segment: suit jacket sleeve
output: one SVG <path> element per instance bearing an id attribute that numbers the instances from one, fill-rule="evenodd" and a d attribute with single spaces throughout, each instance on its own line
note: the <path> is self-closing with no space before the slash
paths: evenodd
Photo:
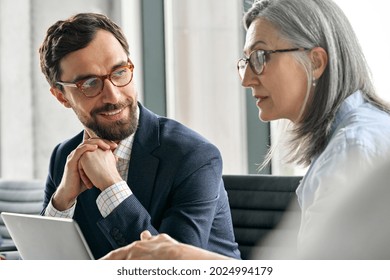
<path id="1" fill-rule="evenodd" d="M 164 171 L 164 163 L 160 162 L 163 170 L 156 176 L 162 179 L 156 178 L 153 194 L 149 205 L 143 205 L 139 200 L 136 193 L 128 198 L 122 203 L 107 217 L 97 224 L 114 248 L 127 244 L 139 239 L 140 232 L 147 229 L 153 234 L 162 233 L 167 233 L 179 241 L 203 248 L 207 248 L 210 233 L 219 200 L 220 192 L 224 190 L 222 180 L 222 161 L 218 150 L 212 145 L 208 143 L 202 143 L 186 154 L 176 163 L 179 167 L 173 176 L 164 176 L 170 171 Z M 171 185 L 171 178 L 174 178 Z"/>

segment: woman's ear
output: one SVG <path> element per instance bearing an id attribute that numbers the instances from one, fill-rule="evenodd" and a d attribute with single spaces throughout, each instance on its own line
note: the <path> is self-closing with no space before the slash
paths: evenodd
<path id="1" fill-rule="evenodd" d="M 310 55 L 313 67 L 313 78 L 317 80 L 321 77 L 327 66 L 328 62 L 328 55 L 326 51 L 326 50 L 321 47 L 316 47 L 311 50 Z"/>
<path id="2" fill-rule="evenodd" d="M 67 108 L 71 108 L 71 106 L 69 102 L 66 98 L 64 94 L 61 90 L 56 87 L 52 87 L 51 86 L 50 91 L 55 98 L 62 104 Z"/>

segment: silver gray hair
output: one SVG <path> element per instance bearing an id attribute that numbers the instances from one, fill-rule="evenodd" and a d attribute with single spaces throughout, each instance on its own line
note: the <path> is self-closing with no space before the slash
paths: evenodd
<path id="1" fill-rule="evenodd" d="M 294 54 L 297 60 L 302 64 L 306 71 L 308 84 L 307 103 L 303 105 L 300 121 L 293 124 L 292 137 L 289 143 L 291 150 L 287 161 L 305 165 L 309 165 L 313 157 L 320 153 L 325 149 L 336 113 L 343 101 L 357 90 L 361 90 L 365 99 L 381 109 L 390 113 L 390 107 L 376 95 L 372 81 L 370 71 L 357 38 L 349 21 L 341 9 L 331 0 L 255 0 L 251 7 L 245 14 L 243 20 L 244 26 L 247 30 L 254 20 L 261 18 L 269 22 L 280 32 L 280 36 L 294 47 L 301 47 L 311 49 L 319 46 L 325 49 L 328 55 L 328 64 L 324 72 L 318 81 L 313 94 L 309 96 L 312 82 L 313 64 L 306 52 L 298 52 Z M 269 162 L 272 152 L 272 147 L 263 165 Z"/>

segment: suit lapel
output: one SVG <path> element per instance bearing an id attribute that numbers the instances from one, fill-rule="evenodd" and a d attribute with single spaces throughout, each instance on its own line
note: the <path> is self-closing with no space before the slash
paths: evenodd
<path id="1" fill-rule="evenodd" d="M 129 170 L 127 182 L 133 193 L 145 208 L 148 210 L 154 189 L 155 178 L 159 162 L 159 159 L 152 155 L 152 152 L 159 147 L 159 121 L 157 116 L 139 104 L 140 111 L 139 120 L 139 124 L 134 139 L 129 167 Z"/>

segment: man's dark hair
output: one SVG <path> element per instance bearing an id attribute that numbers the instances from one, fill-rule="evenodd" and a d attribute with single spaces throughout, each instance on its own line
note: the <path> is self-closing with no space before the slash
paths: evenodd
<path id="1" fill-rule="evenodd" d="M 128 56 L 129 54 L 129 48 L 128 43 L 120 27 L 106 16 L 101 14 L 91 13 L 82 13 L 75 15 L 66 20 L 61 20 L 52 25 L 47 31 L 45 39 L 39 49 L 41 69 L 50 85 L 53 87 L 61 75 L 60 60 L 70 53 L 86 47 L 94 38 L 98 30 L 105 30 L 113 34 L 120 43 Z"/>

